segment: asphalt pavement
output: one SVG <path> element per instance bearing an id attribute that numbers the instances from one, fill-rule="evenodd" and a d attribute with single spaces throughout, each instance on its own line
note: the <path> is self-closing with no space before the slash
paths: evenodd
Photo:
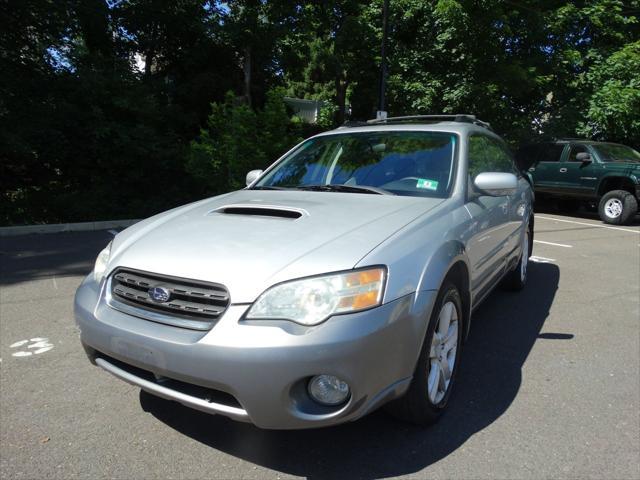
<path id="1" fill-rule="evenodd" d="M 547 213 L 536 215 L 534 255 L 527 287 L 519 294 L 497 290 L 474 314 L 471 336 L 464 349 L 456 388 L 449 411 L 436 426 L 424 429 L 400 423 L 381 411 L 351 424 L 309 431 L 266 431 L 217 416 L 212 416 L 145 394 L 88 363 L 81 348 L 72 313 L 73 293 L 112 234 L 108 232 L 85 232 L 0 238 L 0 478 L 192 478 L 251 479 L 300 477 L 317 478 L 518 478 L 640 479 L 640 224 L 612 229 L 590 215 L 571 217 Z"/>

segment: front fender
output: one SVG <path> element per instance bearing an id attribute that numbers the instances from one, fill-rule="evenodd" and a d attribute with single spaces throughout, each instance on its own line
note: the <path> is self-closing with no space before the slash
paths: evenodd
<path id="1" fill-rule="evenodd" d="M 428 260 L 423 271 L 420 281 L 420 286 L 417 297 L 417 299 L 422 291 L 439 291 L 450 274 L 455 275 L 458 282 L 463 302 L 464 316 L 464 339 L 469 335 L 471 312 L 470 279 L 469 275 L 470 267 L 464 244 L 456 240 L 450 240 L 439 247 L 439 248 Z"/>

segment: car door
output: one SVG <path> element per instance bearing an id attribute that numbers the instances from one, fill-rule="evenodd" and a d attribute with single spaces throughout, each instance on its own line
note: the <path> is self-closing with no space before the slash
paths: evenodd
<path id="1" fill-rule="evenodd" d="M 467 200 L 465 206 L 472 218 L 473 231 L 469 240 L 467 252 L 471 268 L 471 285 L 473 297 L 479 299 L 492 288 L 505 271 L 507 246 L 513 228 L 509 224 L 509 215 L 511 199 L 507 196 L 501 196 L 497 197 L 485 195 L 475 189 L 472 182 L 478 174 L 486 172 L 506 172 L 513 173 L 513 166 L 510 159 L 494 138 L 480 134 L 472 134 L 468 140 L 468 185 Z"/>
<path id="2" fill-rule="evenodd" d="M 568 152 L 558 166 L 559 179 L 557 188 L 562 191 L 563 195 L 581 197 L 587 195 L 595 186 L 596 179 L 593 170 L 594 169 L 593 162 L 585 162 L 576 158 L 578 154 L 583 153 L 592 154 L 586 145 L 577 143 L 570 144 Z"/>
<path id="3" fill-rule="evenodd" d="M 553 193 L 557 190 L 559 181 L 561 177 L 560 170 L 560 165 L 564 152 L 567 147 L 567 144 L 549 143 L 532 146 L 532 154 L 535 159 L 533 164 L 528 170 L 532 176 L 536 192 L 543 193 Z"/>

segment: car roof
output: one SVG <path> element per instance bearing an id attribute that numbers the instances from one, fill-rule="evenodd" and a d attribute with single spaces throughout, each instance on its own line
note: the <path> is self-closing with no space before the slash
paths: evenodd
<path id="1" fill-rule="evenodd" d="M 545 145 L 562 145 L 576 143 L 591 145 L 605 145 L 603 144 L 624 145 L 619 143 L 613 142 L 603 141 L 599 141 L 587 139 L 573 138 L 562 138 L 564 139 L 551 140 L 545 141 L 535 142 L 524 144 L 519 149 L 536 146 Z"/>
<path id="2" fill-rule="evenodd" d="M 407 123 L 383 123 L 361 124 L 357 126 L 343 126 L 336 129 L 318 134 L 317 136 L 366 132 L 395 131 L 416 131 L 435 132 L 454 133 L 460 135 L 474 133 L 482 133 L 499 139 L 500 137 L 487 128 L 475 124 L 452 121 L 440 121 L 436 122 L 420 123 L 415 122 Z"/>

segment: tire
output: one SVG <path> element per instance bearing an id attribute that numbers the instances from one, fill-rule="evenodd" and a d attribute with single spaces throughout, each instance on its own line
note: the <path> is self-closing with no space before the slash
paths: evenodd
<path id="1" fill-rule="evenodd" d="M 599 215 L 602 221 L 609 224 L 622 225 L 629 223 L 637 213 L 638 209 L 638 203 L 633 194 L 623 190 L 613 190 L 605 194 L 600 200 L 598 210 Z"/>
<path id="2" fill-rule="evenodd" d="M 531 227 L 531 221 L 528 221 L 526 229 L 526 233 L 523 237 L 521 248 L 522 253 L 519 261 L 515 268 L 505 276 L 502 285 L 506 290 L 517 291 L 521 290 L 526 286 L 529 258 L 532 254 L 533 240 L 533 233 Z"/>
<path id="3" fill-rule="evenodd" d="M 439 419 L 447 407 L 454 385 L 460 357 L 464 322 L 461 296 L 456 286 L 451 283 L 445 283 L 439 293 L 430 320 L 422 349 L 414 372 L 413 379 L 405 395 L 391 403 L 388 408 L 391 414 L 404 421 L 423 426 L 431 425 Z M 441 324 L 448 316 L 448 326 L 445 338 L 450 338 L 448 342 L 438 340 L 443 337 L 440 329 L 444 329 L 445 325 Z M 444 364 L 450 375 L 447 381 L 445 370 L 440 366 Z"/>

